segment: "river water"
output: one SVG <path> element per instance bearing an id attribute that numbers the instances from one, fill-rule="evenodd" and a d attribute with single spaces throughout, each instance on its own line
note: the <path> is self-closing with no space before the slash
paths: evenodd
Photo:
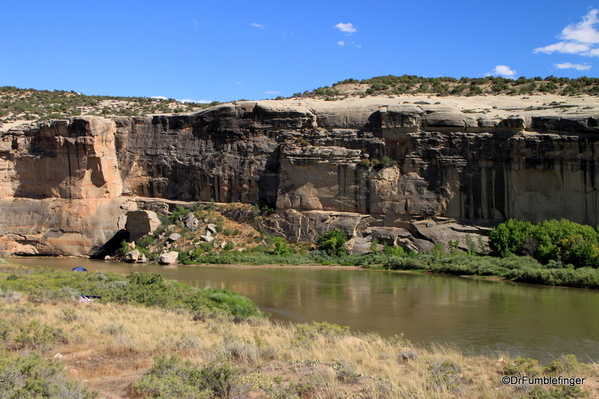
<path id="1" fill-rule="evenodd" d="M 599 361 L 599 292 L 590 290 L 549 287 L 469 279 L 455 276 L 411 274 L 385 271 L 296 268 L 264 268 L 260 266 L 241 268 L 141 265 L 77 259 L 31 258 L 12 258 L 12 262 L 27 265 L 42 265 L 65 270 L 81 265 L 91 271 L 110 271 L 124 273 L 137 271 L 162 273 L 166 279 L 181 281 L 195 287 L 219 287 L 231 289 L 254 300 L 262 309 L 271 313 L 274 319 L 296 322 L 327 321 L 350 327 L 360 331 L 375 331 L 383 335 L 403 334 L 414 343 L 452 343 L 469 354 L 482 354 L 498 356 L 497 352 L 508 352 L 514 356 L 532 357 L 546 363 L 563 354 L 574 354 L 584 361 Z"/>

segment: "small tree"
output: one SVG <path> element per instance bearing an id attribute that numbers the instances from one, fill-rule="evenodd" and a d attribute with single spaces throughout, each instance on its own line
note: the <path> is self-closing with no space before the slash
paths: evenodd
<path id="1" fill-rule="evenodd" d="M 287 241 L 282 238 L 278 237 L 277 237 L 273 239 L 274 249 L 271 253 L 275 255 L 286 256 L 293 254 L 293 250 L 288 245 Z"/>
<path id="2" fill-rule="evenodd" d="M 346 254 L 344 245 L 348 239 L 347 235 L 342 230 L 336 229 L 328 232 L 324 234 L 321 238 L 319 243 L 320 249 L 324 250 L 330 255 L 344 255 Z"/>

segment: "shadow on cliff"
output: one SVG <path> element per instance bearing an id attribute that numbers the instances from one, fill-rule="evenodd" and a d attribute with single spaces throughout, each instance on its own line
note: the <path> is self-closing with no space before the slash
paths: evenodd
<path id="1" fill-rule="evenodd" d="M 274 152 L 270 155 L 265 164 L 265 167 L 258 180 L 258 199 L 261 205 L 265 205 L 271 208 L 275 208 L 276 206 L 279 183 L 280 164 L 281 146 L 277 146 Z"/>
<path id="2" fill-rule="evenodd" d="M 113 256 L 120 248 L 123 241 L 129 241 L 130 234 L 126 229 L 122 229 L 117 231 L 114 236 L 110 239 L 100 248 L 89 257 L 92 259 L 103 259 L 107 256 Z"/>

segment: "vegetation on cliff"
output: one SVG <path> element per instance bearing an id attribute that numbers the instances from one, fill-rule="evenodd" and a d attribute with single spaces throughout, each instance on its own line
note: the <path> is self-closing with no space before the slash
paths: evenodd
<path id="1" fill-rule="evenodd" d="M 599 78 L 582 77 L 574 79 L 552 76 L 527 78 L 523 76 L 515 79 L 493 76 L 478 78 L 463 77 L 459 79 L 448 77 L 429 78 L 412 75 L 404 75 L 400 76 L 388 75 L 361 80 L 347 79 L 336 83 L 331 86 L 322 87 L 309 91 L 294 94 L 294 97 L 322 97 L 332 99 L 349 95 L 359 95 L 363 96 L 376 95 L 410 95 L 427 94 L 441 96 L 511 95 L 527 95 L 548 93 L 563 95 L 599 95 Z"/>
<path id="2" fill-rule="evenodd" d="M 123 97 L 92 95 L 86 95 L 72 91 L 54 90 L 55 91 L 16 88 L 12 86 L 0 87 L 0 123 L 7 123 L 18 120 L 26 120 L 33 121 L 37 120 L 56 119 L 82 115 L 116 116 L 137 116 L 150 114 L 186 112 L 198 111 L 217 103 L 209 104 L 187 102 L 183 103 L 173 99 L 138 97 Z"/>
<path id="3" fill-rule="evenodd" d="M 496 358 L 465 356 L 455 348 L 441 345 L 425 348 L 412 344 L 401 336 L 384 337 L 371 333 L 355 333 L 344 327 L 324 322 L 292 325 L 270 322 L 261 317 L 238 318 L 226 310 L 202 313 L 181 305 L 187 296 L 195 297 L 195 290 L 160 280 L 154 275 L 120 276 L 109 273 L 86 273 L 34 270 L 4 265 L 0 271 L 0 380 L 0 395 L 7 398 L 48 397 L 77 398 L 109 397 L 148 398 L 234 398 L 239 397 L 270 398 L 403 398 L 407 397 L 564 398 L 584 397 L 596 389 L 597 365 L 580 363 L 574 356 L 562 356 L 544 367 L 532 359 L 510 358 L 508 354 L 498 354 Z M 121 291 L 124 285 L 135 285 L 132 280 L 149 283 L 146 293 L 171 287 L 178 299 L 173 302 L 153 304 L 135 299 L 126 303 L 108 298 L 110 290 Z M 559 377 L 586 378 L 583 385 L 529 386 L 506 385 L 501 382 L 504 376 Z M 91 302 L 79 302 L 76 297 L 81 288 L 88 290 L 97 289 L 106 296 Z"/>
<path id="4" fill-rule="evenodd" d="M 295 94 L 291 97 L 323 98 L 330 100 L 354 96 L 401 95 L 468 96 L 485 95 L 527 95 L 548 93 L 562 95 L 599 95 L 599 78 L 582 77 L 574 79 L 553 76 L 528 78 L 522 77 L 515 79 L 493 76 L 478 78 L 463 78 L 441 77 L 430 78 L 411 75 L 394 76 L 388 75 L 359 80 L 348 78 L 331 85 Z M 171 99 L 140 97 L 127 97 L 92 95 L 86 95 L 72 91 L 57 90 L 53 91 L 17 88 L 12 86 L 0 87 L 0 123 L 9 123 L 17 121 L 33 121 L 64 118 L 82 115 L 117 116 L 133 116 L 185 112 L 195 112 L 220 103 L 214 102 L 209 104 L 186 102 L 181 102 Z"/>

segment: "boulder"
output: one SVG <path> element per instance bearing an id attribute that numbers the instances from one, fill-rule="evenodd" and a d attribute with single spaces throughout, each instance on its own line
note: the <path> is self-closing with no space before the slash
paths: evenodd
<path id="1" fill-rule="evenodd" d="M 192 231 L 196 231 L 200 229 L 201 223 L 195 216 L 193 213 L 189 213 L 185 219 L 184 224 Z"/>
<path id="2" fill-rule="evenodd" d="M 216 234 L 217 232 L 217 226 L 214 224 L 211 223 L 206 226 L 207 234 Z"/>
<path id="3" fill-rule="evenodd" d="M 139 250 L 136 249 L 132 251 L 126 253 L 123 258 L 125 262 L 130 263 L 136 262 L 141 254 Z"/>
<path id="4" fill-rule="evenodd" d="M 201 235 L 200 238 L 204 241 L 209 243 L 214 241 L 215 238 L 209 233 L 208 231 L 206 235 Z"/>
<path id="5" fill-rule="evenodd" d="M 171 251 L 166 253 L 161 254 L 158 258 L 158 263 L 161 264 L 165 265 L 172 264 L 176 263 L 179 255 L 179 252 L 175 251 Z"/>
<path id="6" fill-rule="evenodd" d="M 142 237 L 155 231 L 161 223 L 156 213 L 157 212 L 146 210 L 136 210 L 127 212 L 127 218 L 125 228 L 130 234 L 130 240 L 135 241 Z"/>
<path id="7" fill-rule="evenodd" d="M 181 235 L 177 233 L 174 233 L 169 235 L 169 240 L 174 242 L 175 241 L 179 240 L 181 237 Z"/>

